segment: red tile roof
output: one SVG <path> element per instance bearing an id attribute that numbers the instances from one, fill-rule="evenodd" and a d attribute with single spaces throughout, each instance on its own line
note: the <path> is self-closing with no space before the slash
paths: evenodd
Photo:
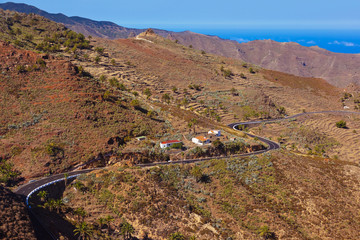
<path id="1" fill-rule="evenodd" d="M 197 136 L 196 138 L 202 142 L 204 142 L 208 140 L 209 139 L 203 136 Z"/>
<path id="2" fill-rule="evenodd" d="M 169 140 L 167 141 L 161 142 L 161 144 L 175 143 L 179 143 L 182 141 L 176 140 Z"/>

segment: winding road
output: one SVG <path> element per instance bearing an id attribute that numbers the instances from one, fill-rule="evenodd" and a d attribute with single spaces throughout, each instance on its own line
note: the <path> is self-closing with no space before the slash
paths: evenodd
<path id="1" fill-rule="evenodd" d="M 28 203 L 30 196 L 41 189 L 47 186 L 63 180 L 65 179 L 65 174 L 67 174 L 66 178 L 70 179 L 78 176 L 78 175 L 90 172 L 97 169 L 85 169 L 83 170 L 77 170 L 59 174 L 48 176 L 35 181 L 31 181 L 21 186 L 15 190 L 15 193 L 24 197 L 26 204 L 30 209 L 31 207 Z M 257 137 L 259 141 L 260 141 L 268 145 L 268 148 L 254 152 L 234 155 L 223 157 L 213 157 L 197 159 L 192 159 L 176 161 L 166 162 L 157 162 L 145 164 L 141 164 L 135 165 L 141 167 L 147 167 L 163 165 L 176 164 L 180 163 L 182 164 L 186 164 L 215 159 L 221 159 L 233 157 L 241 157 L 261 154 L 270 151 L 275 150 L 280 148 L 279 144 L 275 142 L 265 138 L 248 133 L 245 133 L 252 138 Z M 302 116 L 314 114 L 330 113 L 337 114 L 360 114 L 360 112 L 342 111 L 319 111 L 315 112 L 307 112 L 298 114 L 291 116 L 287 116 L 283 118 L 277 119 L 262 120 L 254 121 L 233 123 L 228 125 L 230 127 L 238 131 L 237 126 L 242 125 L 248 125 L 274 122 L 287 120 L 296 118 Z M 53 239 L 55 239 L 51 233 L 49 233 Z"/>
<path id="2" fill-rule="evenodd" d="M 90 172 L 96 169 L 83 169 L 85 170 L 72 171 L 65 173 L 58 174 L 45 177 L 41 179 L 35 181 L 31 181 L 28 183 L 19 187 L 14 193 L 24 196 L 28 199 L 30 195 L 43 187 L 48 186 L 48 185 L 65 179 L 65 175 L 66 173 L 68 178 L 76 177 L 81 174 Z M 268 123 L 287 120 L 296 118 L 302 116 L 314 114 L 332 113 L 335 114 L 360 114 L 360 112 L 342 111 L 318 111 L 316 112 L 307 112 L 298 114 L 291 116 L 287 116 L 283 118 L 253 121 L 233 123 L 228 125 L 230 127 L 238 131 L 237 126 L 242 125 L 248 125 L 264 123 Z M 268 145 L 268 148 L 266 149 L 254 152 L 234 155 L 228 157 L 240 157 L 261 154 L 270 151 L 275 150 L 280 148 L 279 144 L 275 142 L 265 138 L 248 133 L 245 133 L 251 137 L 257 137 L 259 141 L 260 141 Z M 209 160 L 213 159 L 228 158 L 226 157 L 208 157 L 210 158 L 192 159 L 184 160 L 168 162 L 157 162 L 145 164 L 139 164 L 136 166 L 143 167 L 148 167 L 161 165 L 178 164 L 178 163 L 185 164 Z"/>

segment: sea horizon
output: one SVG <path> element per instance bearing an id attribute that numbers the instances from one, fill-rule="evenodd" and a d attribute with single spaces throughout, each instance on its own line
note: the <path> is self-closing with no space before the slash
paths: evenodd
<path id="1" fill-rule="evenodd" d="M 234 40 L 241 43 L 257 40 L 266 40 L 270 39 L 279 42 L 294 42 L 306 47 L 317 46 L 332 52 L 341 53 L 356 54 L 360 54 L 360 30 L 353 30 L 347 29 L 341 30 L 319 29 L 252 29 L 192 29 L 189 31 L 208 35 L 217 36 L 223 39 Z"/>
<path id="2" fill-rule="evenodd" d="M 189 31 L 212 36 L 217 36 L 222 39 L 230 40 L 234 40 L 241 43 L 257 40 L 266 40 L 270 39 L 279 42 L 294 42 L 306 47 L 317 46 L 326 50 L 337 53 L 358 54 L 360 53 L 360 29 L 281 29 L 241 28 L 234 28 L 226 27 L 222 28 L 216 27 L 217 28 L 203 27 L 205 28 L 197 27 L 171 26 L 172 25 L 158 26 L 150 27 L 160 29 L 177 32 Z M 147 28 L 143 25 L 131 26 L 137 28 Z"/>

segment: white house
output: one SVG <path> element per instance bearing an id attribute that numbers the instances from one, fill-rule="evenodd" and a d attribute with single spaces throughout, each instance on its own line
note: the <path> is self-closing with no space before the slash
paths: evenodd
<path id="1" fill-rule="evenodd" d="M 200 136 L 192 138 L 192 142 L 199 145 L 209 144 L 210 143 L 210 139 L 207 138 L 203 136 Z"/>
<path id="2" fill-rule="evenodd" d="M 163 148 L 171 147 L 173 144 L 177 143 L 181 143 L 181 141 L 177 140 L 170 140 L 168 141 L 160 142 L 160 147 Z"/>
<path id="3" fill-rule="evenodd" d="M 209 131 L 208 132 L 209 135 L 221 136 L 221 131 L 219 130 L 211 130 Z"/>

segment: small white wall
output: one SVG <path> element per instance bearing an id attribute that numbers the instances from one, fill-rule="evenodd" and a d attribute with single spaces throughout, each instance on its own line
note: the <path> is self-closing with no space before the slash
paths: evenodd
<path id="1" fill-rule="evenodd" d="M 168 144 L 164 144 L 160 143 L 160 147 L 163 149 L 164 148 L 166 148 L 170 145 Z"/>
<path id="2" fill-rule="evenodd" d="M 199 145 L 203 145 L 203 144 L 200 140 L 196 138 L 192 138 L 192 142 Z"/>

